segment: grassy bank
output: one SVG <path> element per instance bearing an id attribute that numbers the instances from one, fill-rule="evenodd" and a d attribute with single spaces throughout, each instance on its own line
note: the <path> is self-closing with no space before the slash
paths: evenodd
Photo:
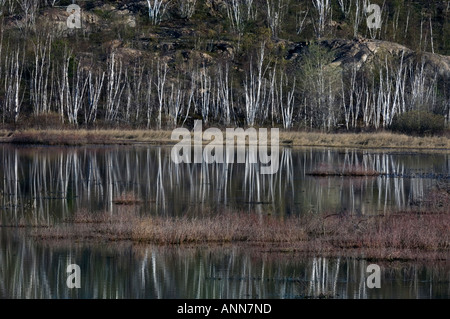
<path id="1" fill-rule="evenodd" d="M 310 214 L 299 216 L 282 218 L 272 215 L 268 216 L 255 213 L 226 211 L 198 217 L 178 217 L 138 216 L 132 206 L 121 206 L 117 214 L 82 211 L 77 212 L 72 219 L 54 226 L 36 227 L 32 235 L 40 239 L 81 241 L 85 240 L 104 241 L 128 241 L 161 245 L 222 244 L 243 244 L 262 247 L 274 251 L 309 253 L 330 256 L 357 255 L 369 259 L 383 260 L 448 259 L 450 251 L 450 212 L 448 208 L 450 196 L 446 190 L 435 190 L 427 196 L 433 201 L 427 201 L 420 209 L 369 216 L 360 216 L 337 214 Z"/>
<path id="2" fill-rule="evenodd" d="M 30 129 L 16 131 L 0 130 L 0 142 L 5 143 L 31 144 L 54 145 L 77 145 L 100 144 L 127 144 L 144 143 L 166 145 L 178 142 L 170 140 L 172 131 L 166 130 L 87 130 L 83 129 L 75 130 L 41 130 Z M 422 137 L 391 133 L 387 132 L 373 133 L 342 133 L 338 134 L 322 133 L 296 132 L 288 132 L 280 131 L 280 141 L 281 145 L 296 146 L 346 147 L 355 148 L 381 148 L 404 149 L 445 150 L 450 150 L 450 139 L 445 136 Z"/>

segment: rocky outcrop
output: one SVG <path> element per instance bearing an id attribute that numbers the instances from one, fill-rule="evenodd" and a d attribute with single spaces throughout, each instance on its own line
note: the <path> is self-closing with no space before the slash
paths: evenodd
<path id="1" fill-rule="evenodd" d="M 195 24 L 185 19 L 171 19 L 177 16 L 177 10 L 175 5 L 168 5 L 167 10 L 168 18 L 165 23 L 152 31 L 148 31 L 137 34 L 134 40 L 137 48 L 128 48 L 122 44 L 114 46 L 113 42 L 107 42 L 104 46 L 122 51 L 124 57 L 131 56 L 138 57 L 142 54 L 154 53 L 172 60 L 181 55 L 184 62 L 190 59 L 196 59 L 212 65 L 215 58 L 229 60 L 234 60 L 237 46 L 235 42 L 223 39 L 211 40 L 206 51 L 204 47 L 197 48 L 196 40 L 206 31 L 201 31 Z M 417 64 L 423 62 L 428 73 L 436 72 L 441 78 L 450 79 L 450 57 L 426 52 L 416 52 L 401 44 L 385 41 L 361 38 L 349 39 L 332 39 L 322 40 L 318 43 L 334 53 L 335 57 L 334 65 L 344 68 L 356 66 L 358 68 L 378 62 L 383 62 L 386 56 L 395 59 L 404 58 L 404 62 Z M 81 16 L 84 34 L 95 32 L 101 32 L 123 27 L 136 28 L 138 16 L 144 16 L 148 14 L 147 1 L 121 1 L 105 3 L 101 1 L 93 2 L 85 6 Z M 71 14 L 62 8 L 52 8 L 46 7 L 41 10 L 37 19 L 37 29 L 44 25 L 52 29 L 56 36 L 66 36 L 75 31 L 67 27 L 67 18 Z M 306 42 L 294 43 L 286 40 L 278 39 L 278 42 L 282 41 L 282 48 L 289 48 L 285 59 L 293 61 L 299 60 L 310 44 Z M 226 3 L 222 0 L 205 0 L 205 6 L 210 16 L 217 16 L 226 9 Z M 7 19 L 6 26 L 10 28 L 22 28 L 24 23 L 24 17 L 15 16 Z"/>
<path id="2" fill-rule="evenodd" d="M 334 64 L 345 68 L 355 66 L 359 69 L 365 65 L 377 62 L 383 62 L 386 56 L 399 60 L 403 57 L 405 63 L 424 63 L 426 71 L 432 73 L 436 72 L 441 78 L 450 79 L 450 56 L 446 56 L 427 52 L 419 53 L 397 43 L 386 41 L 358 38 L 351 40 L 341 39 L 323 40 L 318 43 L 322 46 L 333 52 L 335 56 Z M 301 54 L 307 50 L 309 43 L 298 43 L 292 44 L 288 52 L 287 59 L 290 60 L 300 59 Z"/>

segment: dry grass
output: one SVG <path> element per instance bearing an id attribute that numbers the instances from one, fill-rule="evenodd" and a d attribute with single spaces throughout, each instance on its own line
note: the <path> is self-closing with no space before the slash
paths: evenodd
<path id="1" fill-rule="evenodd" d="M 338 134 L 316 133 L 292 132 L 284 132 L 280 134 L 280 141 L 287 140 L 292 141 L 291 145 L 306 146 L 324 146 L 341 147 L 364 148 L 387 148 L 410 149 L 433 149 L 450 150 L 450 138 L 443 136 L 423 137 L 411 136 L 387 132 L 367 133 L 348 133 Z"/>
<path id="2" fill-rule="evenodd" d="M 73 130 L 42 130 L 29 129 L 25 130 L 10 132 L 2 131 L 0 134 L 0 142 L 6 142 L 20 144 L 32 144 L 55 145 L 77 145 L 100 144 L 129 144 L 143 142 L 148 143 L 169 144 L 174 142 L 170 140 L 171 132 L 167 131 L 137 130 L 87 130 L 83 129 Z"/>
<path id="3" fill-rule="evenodd" d="M 132 192 L 128 192 L 128 193 L 121 194 L 121 195 L 113 199 L 113 203 L 117 205 L 136 205 L 141 204 L 144 202 Z"/>
<path id="4" fill-rule="evenodd" d="M 195 244 L 238 244 L 255 245 L 271 251 L 298 252 L 329 256 L 358 254 L 370 259 L 448 259 L 450 248 L 450 197 L 449 193 L 439 191 L 440 204 L 436 206 L 426 204 L 413 211 L 391 213 L 386 215 L 358 216 L 335 214 L 322 215 L 312 214 L 301 216 L 283 218 L 252 213 L 223 212 L 201 217 L 140 217 L 131 206 L 122 207 L 119 214 L 97 213 L 82 211 L 75 214 L 73 219 L 64 224 L 45 228 L 34 228 L 34 236 L 43 239 L 126 241 L 164 245 Z"/>
<path id="5" fill-rule="evenodd" d="M 357 165 L 336 167 L 330 164 L 320 164 L 317 168 L 312 171 L 307 173 L 307 175 L 318 176 L 350 176 L 354 177 L 363 176 L 378 176 L 381 174 L 375 170 L 365 168 Z"/>
<path id="6" fill-rule="evenodd" d="M 81 129 L 51 130 L 47 130 L 25 129 L 27 130 L 8 131 L 4 130 L 0 132 L 0 142 L 55 145 L 111 144 L 120 143 L 126 144 L 139 143 L 168 144 L 173 144 L 177 142 L 171 140 L 171 131 L 167 130 L 89 130 Z M 377 133 L 361 133 L 357 134 L 353 133 L 335 134 L 300 132 L 288 132 L 280 131 L 280 143 L 284 145 L 295 146 L 347 147 L 358 148 L 383 148 L 441 150 L 450 150 L 450 140 L 447 136 L 424 137 L 416 137 L 385 132 Z"/>

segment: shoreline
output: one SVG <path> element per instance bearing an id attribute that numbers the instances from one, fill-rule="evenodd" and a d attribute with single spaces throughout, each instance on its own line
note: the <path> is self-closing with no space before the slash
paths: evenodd
<path id="1" fill-rule="evenodd" d="M 27 129 L 23 130 L 0 130 L 0 143 L 7 144 L 71 146 L 96 145 L 111 145 L 115 144 L 124 145 L 142 144 L 161 145 L 175 145 L 179 140 L 171 140 L 172 130 L 122 130 L 106 129 L 92 130 L 82 129 L 46 130 Z M 409 136 L 402 134 L 387 132 L 363 133 L 324 133 L 289 131 L 280 131 L 280 146 L 293 147 L 323 147 L 369 149 L 389 149 L 450 152 L 450 139 L 445 136 L 433 136 L 429 137 Z M 209 144 L 208 139 L 203 144 Z"/>

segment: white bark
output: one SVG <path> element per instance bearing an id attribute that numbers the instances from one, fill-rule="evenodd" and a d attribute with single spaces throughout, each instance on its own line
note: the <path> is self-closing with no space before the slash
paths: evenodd
<path id="1" fill-rule="evenodd" d="M 51 59 L 50 50 L 52 42 L 52 38 L 48 36 L 45 42 L 39 37 L 34 45 L 34 53 L 35 61 L 31 77 L 31 83 L 30 98 L 34 114 L 38 115 L 42 113 L 46 113 L 50 111 L 50 105 L 51 95 L 49 94 L 48 87 L 50 75 Z"/>
<path id="2" fill-rule="evenodd" d="M 152 24 L 156 25 L 160 23 L 166 11 L 167 7 L 167 3 L 168 2 L 164 3 L 166 1 L 162 0 L 147 0 L 148 8 L 149 18 Z"/>
<path id="3" fill-rule="evenodd" d="M 352 4 L 352 0 L 338 0 L 338 3 L 340 7 L 342 12 L 344 13 L 345 17 L 349 17 L 348 16 L 351 10 Z M 356 0 L 357 3 L 358 0 Z"/>
<path id="4" fill-rule="evenodd" d="M 283 0 L 266 0 L 267 8 L 267 21 L 270 28 L 272 32 L 272 36 L 277 37 L 281 30 L 282 24 L 285 14 L 287 7 L 287 1 Z"/>
<path id="5" fill-rule="evenodd" d="M 36 20 L 36 16 L 38 12 L 39 8 L 39 0 L 16 0 L 19 6 L 24 14 L 24 25 L 22 25 L 26 28 L 34 28 Z"/>
<path id="6" fill-rule="evenodd" d="M 195 8 L 196 6 L 197 0 L 178 0 L 177 3 L 178 9 L 180 13 L 181 17 L 189 19 L 192 17 L 195 12 Z"/>
<path id="7" fill-rule="evenodd" d="M 88 76 L 88 88 L 87 86 L 88 98 L 87 105 L 85 111 L 85 124 L 95 123 L 97 116 L 98 106 L 101 93 L 105 76 L 105 72 L 101 72 L 101 75 L 97 73 L 93 73 L 90 69 Z"/>
<path id="8" fill-rule="evenodd" d="M 19 118 L 20 113 L 23 99 L 24 92 L 21 88 L 21 83 L 23 74 L 24 54 L 21 60 L 19 54 L 22 51 L 18 46 L 17 49 L 13 49 L 10 53 L 6 55 L 5 60 L 4 75 L 4 95 L 3 116 L 7 115 L 16 122 Z"/>
<path id="9" fill-rule="evenodd" d="M 108 67 L 107 76 L 106 91 L 105 120 L 108 122 L 115 122 L 119 113 L 119 109 L 122 95 L 125 88 L 125 84 L 121 82 L 123 82 L 122 62 L 120 59 L 117 64 L 114 52 L 112 53 L 108 60 Z"/>
<path id="10" fill-rule="evenodd" d="M 258 112 L 260 111 L 261 105 L 261 100 L 264 99 L 263 94 L 266 92 L 263 92 L 263 78 L 265 71 L 263 68 L 264 59 L 265 55 L 265 43 L 262 43 L 255 71 L 253 65 L 250 66 L 249 74 L 244 84 L 246 115 L 247 125 L 254 126 Z"/>
<path id="11" fill-rule="evenodd" d="M 157 75 L 156 84 L 158 103 L 159 107 L 158 120 L 158 128 L 161 129 L 162 125 L 162 118 L 163 110 L 165 107 L 165 88 L 167 72 L 167 64 L 165 63 L 161 63 L 161 61 L 158 61 L 157 66 Z"/>
<path id="12" fill-rule="evenodd" d="M 314 21 L 314 27 L 316 34 L 317 38 L 321 38 L 324 34 L 332 14 L 331 1 L 329 0 L 312 0 L 313 6 L 316 9 L 316 13 Z"/>
<path id="13" fill-rule="evenodd" d="M 205 66 L 204 65 L 199 74 L 199 80 L 200 84 L 199 97 L 202 118 L 205 124 L 207 124 L 209 120 L 209 116 L 211 104 L 211 85 L 212 83 L 211 78 L 208 73 Z"/>
<path id="14" fill-rule="evenodd" d="M 283 127 L 286 129 L 292 129 L 293 119 L 294 100 L 295 84 L 295 77 L 291 91 L 287 91 L 286 100 L 283 94 L 283 86 L 287 87 L 288 83 L 288 78 L 286 74 L 281 73 L 280 80 L 279 103 L 281 111 L 283 123 Z"/>
<path id="15" fill-rule="evenodd" d="M 227 15 L 229 20 L 230 20 L 231 27 L 235 33 L 241 34 L 243 30 L 243 25 L 244 21 L 243 14 L 243 7 L 242 0 L 228 0 L 226 3 Z"/>
<path id="16" fill-rule="evenodd" d="M 309 12 L 309 10 L 304 11 L 300 12 L 299 12 L 296 18 L 296 25 L 297 35 L 300 35 L 304 29 L 304 25 Z"/>

